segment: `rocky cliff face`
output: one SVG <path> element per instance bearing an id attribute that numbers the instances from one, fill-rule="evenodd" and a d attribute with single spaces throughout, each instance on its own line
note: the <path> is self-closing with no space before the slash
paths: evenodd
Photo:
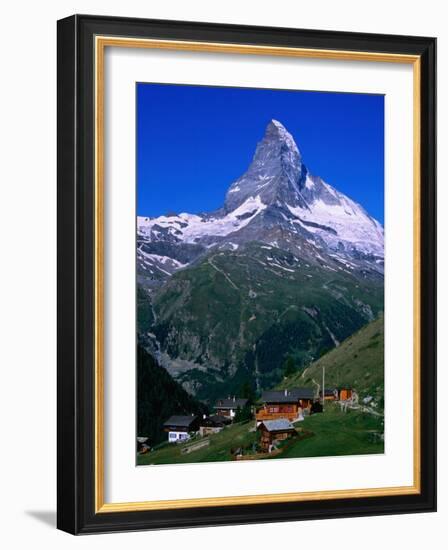
<path id="1" fill-rule="evenodd" d="M 308 207 L 302 193 L 307 174 L 307 170 L 302 161 L 301 153 L 292 137 L 280 123 L 274 120 L 268 124 L 263 140 L 258 145 L 253 160 L 246 173 L 231 185 L 227 193 L 224 207 L 226 212 L 231 212 L 240 206 L 251 197 L 260 197 L 261 203 L 270 206 L 277 206 L 289 204 L 293 207 Z"/>
<path id="2" fill-rule="evenodd" d="M 294 355 L 298 364 L 305 364 L 323 350 L 333 346 L 376 316 L 383 306 L 384 233 L 382 226 L 358 204 L 309 171 L 293 138 L 280 122 L 272 120 L 256 150 L 248 170 L 229 187 L 223 207 L 219 211 L 199 215 L 183 213 L 155 218 L 138 217 L 137 267 L 139 290 L 140 339 L 148 349 L 157 355 L 160 362 L 191 392 L 203 399 L 233 389 L 247 379 L 260 389 L 278 380 L 286 355 Z"/>

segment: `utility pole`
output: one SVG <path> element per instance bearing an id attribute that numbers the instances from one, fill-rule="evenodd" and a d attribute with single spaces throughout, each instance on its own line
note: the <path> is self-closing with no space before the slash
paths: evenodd
<path id="1" fill-rule="evenodd" d="M 322 411 L 324 411 L 325 397 L 325 368 L 323 365 L 322 376 Z"/>

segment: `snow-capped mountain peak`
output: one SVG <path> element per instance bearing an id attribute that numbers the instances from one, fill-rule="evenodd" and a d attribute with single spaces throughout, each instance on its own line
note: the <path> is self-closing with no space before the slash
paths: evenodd
<path id="1" fill-rule="evenodd" d="M 271 138 L 280 140 L 282 142 L 292 151 L 296 153 L 300 158 L 301 155 L 296 143 L 292 136 L 287 130 L 283 124 L 273 118 L 268 125 L 266 129 L 266 136 L 270 136 Z"/>
<path id="2" fill-rule="evenodd" d="M 227 193 L 225 203 L 225 210 L 228 212 L 236 208 L 251 196 L 259 195 L 265 204 L 272 204 L 277 200 L 292 202 L 295 206 L 304 202 L 298 195 L 306 174 L 306 169 L 303 164 L 301 154 L 292 136 L 281 123 L 272 119 L 267 125 L 263 139 L 258 144 L 253 159 L 247 171 L 231 185 Z"/>
<path id="3" fill-rule="evenodd" d="M 344 254 L 348 257 L 365 258 L 370 257 L 372 262 L 382 262 L 384 245 L 384 232 L 382 226 L 357 203 L 318 177 L 311 175 L 303 162 L 301 153 L 294 139 L 282 123 L 272 119 L 267 125 L 263 138 L 257 145 L 253 159 L 247 171 L 228 188 L 223 208 L 215 212 L 199 215 L 186 213 L 155 218 L 139 217 L 137 223 L 139 236 L 147 243 L 151 242 L 177 244 L 184 243 L 208 249 L 212 246 L 254 241 L 271 243 L 273 231 L 281 230 L 286 236 L 283 246 L 300 249 L 300 242 L 314 243 L 318 250 L 326 248 L 329 253 Z"/>

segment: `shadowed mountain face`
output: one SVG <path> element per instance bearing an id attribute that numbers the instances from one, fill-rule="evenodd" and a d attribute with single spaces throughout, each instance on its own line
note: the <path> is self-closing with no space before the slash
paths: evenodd
<path id="1" fill-rule="evenodd" d="M 200 415 L 209 412 L 202 404 L 198 402 L 177 384 L 163 368 L 159 366 L 152 356 L 145 351 L 142 347 L 138 345 L 137 352 L 137 388 L 138 392 L 137 407 L 137 435 L 148 437 L 148 442 L 151 446 L 166 440 L 166 433 L 163 429 L 163 423 L 173 414 L 189 415 Z"/>
<path id="2" fill-rule="evenodd" d="M 384 235 L 382 226 L 358 204 L 309 172 L 294 139 L 280 122 L 274 120 L 269 123 L 247 172 L 229 186 L 223 207 L 217 211 L 199 215 L 183 213 L 155 218 L 138 217 L 137 259 L 139 340 L 187 390 L 206 400 L 212 399 L 217 395 L 237 391 L 243 382 L 248 381 L 258 389 L 270 386 L 280 378 L 285 357 L 292 355 L 299 366 L 304 366 L 324 350 L 333 347 L 376 316 L 383 308 Z"/>

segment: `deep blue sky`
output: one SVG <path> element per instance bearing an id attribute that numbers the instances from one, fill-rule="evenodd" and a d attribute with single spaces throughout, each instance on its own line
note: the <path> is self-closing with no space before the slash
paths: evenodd
<path id="1" fill-rule="evenodd" d="M 245 172 L 268 123 L 273 118 L 279 120 L 293 136 L 302 154 L 303 160 L 309 170 L 358 202 L 372 215 L 382 223 L 384 218 L 384 96 L 378 95 L 231 88 L 137 83 L 137 213 L 143 216 L 155 216 L 175 211 L 195 213 L 213 210 L 222 206 L 226 191 L 232 182 Z"/>

